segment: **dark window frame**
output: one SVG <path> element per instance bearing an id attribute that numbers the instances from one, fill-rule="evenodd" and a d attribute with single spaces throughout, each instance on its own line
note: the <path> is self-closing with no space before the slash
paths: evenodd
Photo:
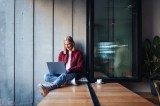
<path id="1" fill-rule="evenodd" d="M 102 80 L 105 82 L 121 82 L 140 81 L 141 79 L 142 74 L 141 69 L 141 52 L 142 46 L 141 41 L 142 43 L 141 32 L 141 0 L 135 0 L 136 9 L 134 9 L 137 14 L 136 17 L 136 21 L 134 25 L 136 26 L 135 29 L 136 27 L 135 31 L 131 32 L 137 36 L 133 36 L 133 48 L 134 52 L 132 58 L 133 56 L 133 60 L 132 64 L 133 64 L 132 70 L 135 70 L 137 73 L 137 78 L 133 79 L 122 78 L 104 79 Z M 87 76 L 90 82 L 94 82 L 96 79 L 94 77 L 94 71 L 93 67 L 94 63 L 94 31 L 94 0 L 87 0 L 87 10 L 86 14 L 87 18 L 87 43 L 86 52 L 87 50 L 86 57 L 86 68 Z"/>

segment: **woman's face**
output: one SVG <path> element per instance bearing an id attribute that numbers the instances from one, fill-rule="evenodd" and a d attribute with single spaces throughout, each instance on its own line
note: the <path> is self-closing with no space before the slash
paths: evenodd
<path id="1" fill-rule="evenodd" d="M 70 51 L 72 51 L 73 45 L 71 42 L 67 41 L 65 41 L 64 44 L 65 44 L 65 48 Z"/>

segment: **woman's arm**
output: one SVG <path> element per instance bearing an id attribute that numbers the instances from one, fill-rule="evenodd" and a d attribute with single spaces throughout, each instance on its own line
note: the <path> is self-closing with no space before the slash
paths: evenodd
<path id="1" fill-rule="evenodd" d="M 83 62 L 83 57 L 81 52 L 77 52 L 74 57 L 76 58 L 72 60 L 70 69 L 68 70 L 69 72 L 80 73 L 82 72 L 84 67 Z"/>

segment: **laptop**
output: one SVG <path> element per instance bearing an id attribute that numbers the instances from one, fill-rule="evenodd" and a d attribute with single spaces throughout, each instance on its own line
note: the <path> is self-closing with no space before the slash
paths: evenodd
<path id="1" fill-rule="evenodd" d="M 65 67 L 64 62 L 47 62 L 47 65 L 50 73 L 53 74 L 59 74 L 66 73 L 66 71 Z"/>

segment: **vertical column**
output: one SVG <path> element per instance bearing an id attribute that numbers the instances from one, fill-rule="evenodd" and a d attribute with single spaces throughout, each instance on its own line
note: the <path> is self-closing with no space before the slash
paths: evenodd
<path id="1" fill-rule="evenodd" d="M 15 3 L 15 101 L 16 105 L 32 105 L 33 99 L 33 59 L 33 0 L 16 0 Z"/>
<path id="2" fill-rule="evenodd" d="M 72 36 L 72 0 L 54 0 L 54 61 L 57 61 L 58 60 L 58 56 L 60 51 L 63 50 L 63 46 L 64 48 L 63 44 L 64 38 L 69 35 Z"/>
<path id="3" fill-rule="evenodd" d="M 14 0 L 0 0 L 0 105 L 7 105 L 9 100 L 13 102 L 14 100 Z"/>
<path id="4" fill-rule="evenodd" d="M 81 50 L 85 55 L 86 53 L 86 0 L 73 0 L 73 35 L 77 48 L 77 49 Z"/>
<path id="5" fill-rule="evenodd" d="M 52 61 L 53 55 L 53 0 L 35 0 L 34 3 L 34 85 L 35 83 L 34 87 L 35 103 L 36 105 L 42 97 L 38 91 L 37 88 L 37 84 L 41 82 L 42 83 L 44 83 L 44 77 L 43 79 L 44 74 L 48 72 L 48 69 L 46 63 L 48 61 Z"/>

